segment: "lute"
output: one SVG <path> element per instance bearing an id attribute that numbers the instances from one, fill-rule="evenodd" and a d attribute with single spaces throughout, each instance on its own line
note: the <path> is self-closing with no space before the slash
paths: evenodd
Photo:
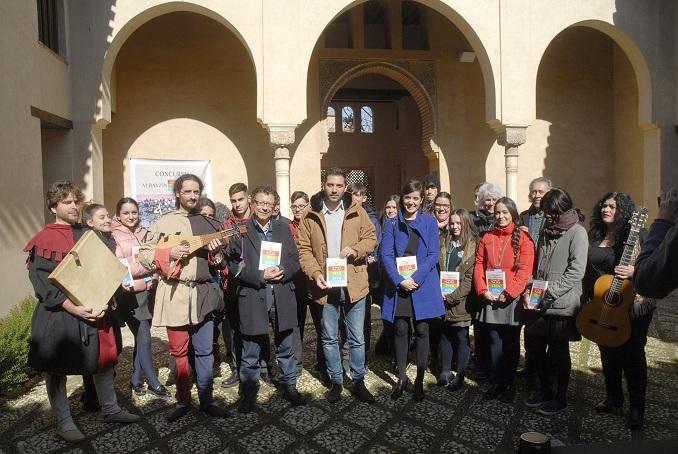
<path id="1" fill-rule="evenodd" d="M 160 249 L 170 248 L 181 245 L 187 245 L 189 248 L 189 254 L 190 254 L 205 246 L 215 239 L 222 239 L 230 237 L 236 234 L 247 233 L 247 227 L 243 225 L 208 234 L 199 235 L 195 236 L 175 234 L 166 234 L 161 237 L 156 247 Z"/>
<path id="2" fill-rule="evenodd" d="M 635 298 L 636 294 L 632 286 L 631 281 L 618 278 L 613 275 L 606 274 L 599 277 L 594 284 L 594 293 L 593 300 L 582 308 L 577 317 L 576 324 L 577 329 L 584 337 L 601 345 L 609 347 L 615 347 L 624 344 L 630 337 L 630 324 L 629 309 Z M 632 265 L 635 261 L 640 232 L 646 222 L 648 215 L 648 209 L 641 207 L 634 211 L 630 220 L 631 227 L 619 265 Z"/>

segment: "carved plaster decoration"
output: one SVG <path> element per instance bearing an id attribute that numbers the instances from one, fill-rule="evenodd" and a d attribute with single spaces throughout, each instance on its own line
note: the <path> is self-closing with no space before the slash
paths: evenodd
<path id="1" fill-rule="evenodd" d="M 295 143 L 295 130 L 296 126 L 282 125 L 268 125 L 269 137 L 269 141 L 271 146 L 275 148 L 287 147 Z"/>
<path id="2" fill-rule="evenodd" d="M 500 145 L 509 148 L 516 148 L 525 143 L 527 138 L 526 133 L 527 126 L 505 125 L 501 125 L 494 130 L 497 134 L 497 140 Z"/>

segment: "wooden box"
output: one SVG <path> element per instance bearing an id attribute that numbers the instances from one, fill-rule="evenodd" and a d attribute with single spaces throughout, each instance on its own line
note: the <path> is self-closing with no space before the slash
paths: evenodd
<path id="1" fill-rule="evenodd" d="M 128 273 L 127 269 L 97 235 L 94 231 L 87 231 L 49 276 L 50 281 L 64 291 L 71 301 L 76 304 L 91 308 L 95 315 L 105 309 L 110 299 L 121 284 L 123 277 Z"/>

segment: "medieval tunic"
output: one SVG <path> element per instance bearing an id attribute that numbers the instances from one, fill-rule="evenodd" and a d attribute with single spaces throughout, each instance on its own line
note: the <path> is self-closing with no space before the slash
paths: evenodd
<path id="1" fill-rule="evenodd" d="M 156 247 L 162 236 L 175 234 L 191 236 L 213 233 L 219 230 L 219 224 L 216 220 L 197 214 L 191 214 L 177 210 L 166 213 L 150 226 L 145 243 L 140 250 L 140 263 L 148 269 L 157 269 L 161 277 L 157 287 L 153 318 L 153 326 L 177 327 L 200 324 L 215 308 L 210 302 L 210 284 L 213 280 L 207 249 L 201 248 L 189 255 L 189 258 L 178 262 L 170 258 L 170 248 L 160 248 Z"/>
<path id="2" fill-rule="evenodd" d="M 33 313 L 28 365 L 36 371 L 62 375 L 73 375 L 92 374 L 105 371 L 116 363 L 121 344 L 118 330 L 111 326 L 108 314 L 94 323 L 82 320 L 65 311 L 61 305 L 68 297 L 48 279 L 49 274 L 56 268 L 86 230 L 80 227 L 61 224 L 49 224 L 32 238 L 24 249 L 29 255 L 27 261 L 29 272 L 29 278 L 34 288 L 38 304 Z"/>

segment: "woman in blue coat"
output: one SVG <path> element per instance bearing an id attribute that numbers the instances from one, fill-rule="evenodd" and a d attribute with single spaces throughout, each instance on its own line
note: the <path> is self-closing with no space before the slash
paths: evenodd
<path id="1" fill-rule="evenodd" d="M 429 353 L 429 326 L 431 319 L 444 315 L 444 306 L 440 288 L 437 264 L 440 247 L 437 222 L 433 217 L 420 212 L 423 191 L 421 183 L 411 179 L 402 189 L 400 201 L 400 209 L 396 223 L 386 223 L 381 246 L 381 258 L 387 277 L 381 318 L 394 324 L 395 349 L 399 380 L 391 396 L 395 400 L 402 395 L 408 384 L 406 372 L 409 338 L 408 333 L 411 320 L 416 334 L 416 351 L 417 373 L 414 385 L 413 400 L 420 401 L 424 399 L 423 380 Z M 416 257 L 416 270 L 410 275 L 402 269 L 398 270 L 397 257 Z"/>

